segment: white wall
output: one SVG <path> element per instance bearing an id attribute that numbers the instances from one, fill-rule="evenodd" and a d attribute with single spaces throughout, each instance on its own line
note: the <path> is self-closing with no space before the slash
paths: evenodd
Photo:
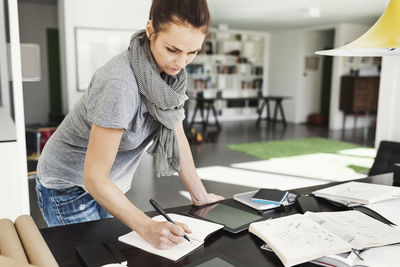
<path id="1" fill-rule="evenodd" d="M 18 169 L 22 167 L 20 163 L 17 151 L 18 151 L 18 145 L 16 141 L 10 142 L 0 143 L 0 168 L 1 172 L 0 183 L 0 218 L 9 218 L 13 220 L 18 216 L 24 213 L 29 213 L 29 198 L 24 187 L 27 187 L 28 180 L 26 172 L 24 179 L 26 184 L 22 184 L 20 178 Z"/>
<path id="2" fill-rule="evenodd" d="M 287 121 L 292 122 L 297 122 L 296 119 L 297 94 L 298 89 L 301 81 L 302 61 L 301 54 L 301 48 L 300 44 L 302 39 L 302 31 L 285 31 L 287 32 L 272 33 L 270 37 L 270 50 L 268 91 L 268 95 L 274 95 L 291 96 L 292 99 L 284 101 L 283 104 Z"/>
<path id="3" fill-rule="evenodd" d="M 41 74 L 41 81 L 37 82 L 24 82 L 23 85 L 24 96 L 25 122 L 27 124 L 40 123 L 47 123 L 50 110 L 50 101 L 48 65 L 47 48 L 47 43 L 46 28 L 58 28 L 57 15 L 57 6 L 53 5 L 22 3 L 20 1 L 19 6 L 20 38 L 21 43 L 34 43 L 39 44 L 40 48 Z"/>
<path id="4" fill-rule="evenodd" d="M 400 125 L 399 121 L 400 107 L 399 103 L 400 97 L 400 79 L 399 75 L 400 71 L 400 57 L 393 56 L 395 57 L 383 57 L 380 86 L 379 95 L 378 111 L 375 144 L 376 149 L 379 145 L 380 141 L 384 140 L 400 142 Z"/>
<path id="5" fill-rule="evenodd" d="M 112 29 L 124 29 L 128 30 L 137 29 L 143 29 L 148 19 L 151 4 L 151 0 L 87 0 L 83 1 L 79 0 L 59 0 L 58 4 L 59 10 L 60 49 L 61 53 L 62 91 L 63 103 L 63 113 L 68 113 L 81 96 L 82 92 L 77 91 L 76 63 L 75 58 L 75 27 L 82 27 Z M 127 48 L 129 44 L 129 40 L 127 40 Z"/>
<path id="6" fill-rule="evenodd" d="M 7 56 L 6 27 L 5 22 L 2 16 L 0 15 L 0 59 L 4 59 L 0 61 L 0 106 L 5 107 L 8 109 L 8 113 L 10 114 L 11 110 L 9 96 L 9 87 L 8 76 L 9 78 L 8 69 L 8 65 L 6 60 Z M 4 13 L 4 4 L 0 4 L 0 14 L 5 14 Z"/>
<path id="7" fill-rule="evenodd" d="M 285 100 L 283 104 L 286 116 L 288 121 L 296 123 L 302 123 L 307 121 L 307 117 L 310 113 L 319 112 L 320 106 L 321 78 L 322 64 L 321 57 L 319 60 L 318 71 L 305 71 L 305 56 L 314 56 L 314 52 L 322 49 L 332 42 L 330 35 L 327 31 L 314 31 L 296 30 L 270 34 L 271 38 L 269 68 L 269 79 L 268 94 L 273 95 L 280 95 L 293 97 L 289 100 Z"/>
<path id="8" fill-rule="evenodd" d="M 330 111 L 329 128 L 332 130 L 337 130 L 342 129 L 343 117 L 343 112 L 339 110 L 340 88 L 341 75 L 347 74 L 348 69 L 344 67 L 343 57 L 334 57 L 333 62 L 332 75 L 331 94 Z M 344 45 L 354 40 L 363 34 L 371 25 L 345 24 L 344 23 L 337 26 L 335 30 L 335 42 L 334 47 L 336 48 Z M 352 116 L 348 116 L 346 119 L 346 124 L 345 128 L 353 127 L 354 121 Z M 357 121 L 358 127 L 363 126 L 366 120 L 360 119 Z"/>
<path id="9" fill-rule="evenodd" d="M 309 114 L 314 113 L 320 113 L 321 92 L 322 70 L 322 57 L 318 57 L 318 68 L 314 71 L 306 71 L 305 66 L 305 57 L 310 56 L 315 56 L 314 52 L 325 48 L 326 47 L 333 46 L 333 37 L 330 31 L 305 31 L 303 37 L 302 48 L 301 52 L 302 60 L 302 75 L 300 87 L 297 93 L 297 99 L 298 103 L 296 106 L 296 122 L 306 122 Z"/>
<path id="10" fill-rule="evenodd" d="M 9 218 L 13 220 L 18 216 L 22 214 L 29 214 L 29 198 L 27 174 L 27 166 L 25 142 L 24 112 L 23 101 L 21 63 L 19 39 L 17 0 L 9 0 L 8 3 L 9 24 L 11 55 L 10 59 L 11 63 L 12 84 L 13 94 L 13 101 L 15 116 L 15 123 L 7 127 L 15 127 L 16 141 L 6 142 L 0 142 L 0 168 L 1 172 L 0 181 L 0 218 Z M 4 61 L 7 62 L 7 57 L 0 57 L 2 63 L 0 66 L 4 66 Z M 2 24 L 4 20 L 4 13 L 0 12 L 0 19 Z M 0 11 L 4 8 L 4 1 L 0 1 Z M 0 121 L 3 128 L 7 125 Z"/>

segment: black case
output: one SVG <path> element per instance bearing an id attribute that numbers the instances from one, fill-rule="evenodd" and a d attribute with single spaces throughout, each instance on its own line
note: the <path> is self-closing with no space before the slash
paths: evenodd
<path id="1" fill-rule="evenodd" d="M 296 208 L 299 212 L 303 214 L 304 213 L 307 211 L 314 212 L 320 212 L 321 210 L 319 205 L 315 197 L 311 196 L 301 196 L 297 197 L 294 204 Z"/>
<path id="2" fill-rule="evenodd" d="M 75 248 L 77 254 L 80 260 L 85 266 L 90 267 L 96 267 L 112 263 L 118 263 L 127 264 L 126 258 L 122 254 L 112 243 L 108 241 L 103 241 L 105 242 L 91 243 L 86 245 L 80 246 Z"/>

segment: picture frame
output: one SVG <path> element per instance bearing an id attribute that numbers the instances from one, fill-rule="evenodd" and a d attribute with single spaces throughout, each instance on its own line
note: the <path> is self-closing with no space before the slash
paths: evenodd
<path id="1" fill-rule="evenodd" d="M 113 29 L 89 28 L 75 27 L 75 44 L 76 60 L 77 82 L 77 91 L 85 91 L 88 87 L 91 79 L 95 71 L 113 57 L 117 55 L 128 48 L 130 39 L 132 35 L 136 30 L 132 29 Z"/>
<path id="2" fill-rule="evenodd" d="M 361 61 L 359 57 L 343 57 L 343 62 L 344 66 L 349 68 L 352 69 L 359 69 L 360 65 L 360 61 Z"/>
<path id="3" fill-rule="evenodd" d="M 313 56 L 306 56 L 305 59 L 305 70 L 308 71 L 317 71 L 319 66 L 319 57 L 317 56 L 311 55 Z"/>

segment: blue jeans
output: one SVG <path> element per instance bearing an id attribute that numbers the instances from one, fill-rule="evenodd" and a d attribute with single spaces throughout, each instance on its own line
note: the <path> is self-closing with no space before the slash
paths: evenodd
<path id="1" fill-rule="evenodd" d="M 95 201 L 91 195 L 81 187 L 76 186 L 60 189 L 51 189 L 43 186 L 40 182 L 39 178 L 36 178 L 36 190 L 38 201 L 38 205 L 47 224 L 52 227 L 62 225 L 77 223 L 108 218 L 112 217 L 99 203 Z"/>

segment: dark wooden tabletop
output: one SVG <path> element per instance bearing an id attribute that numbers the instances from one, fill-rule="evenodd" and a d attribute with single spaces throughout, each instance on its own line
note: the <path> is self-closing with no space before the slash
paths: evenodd
<path id="1" fill-rule="evenodd" d="M 82 266 L 75 253 L 75 247 L 98 242 L 107 241 L 114 243 L 122 253 L 128 260 L 128 266 L 184 266 L 191 263 L 198 262 L 211 255 L 218 253 L 244 266 L 283 266 L 274 253 L 261 250 L 260 247 L 264 242 L 260 239 L 246 231 L 236 234 L 232 234 L 222 230 L 212 234 L 206 240 L 203 246 L 176 262 L 151 254 L 136 248 L 117 241 L 117 237 L 127 233 L 131 230 L 115 218 L 50 228 L 45 228 L 40 230 L 49 247 L 60 266 Z M 363 182 L 392 185 L 393 183 L 393 174 L 385 174 L 358 180 Z M 266 219 L 284 216 L 297 213 L 293 206 L 273 210 L 263 215 Z M 345 208 L 333 205 L 322 199 L 317 199 L 323 211 L 345 210 Z M 297 189 L 290 191 L 300 194 L 308 194 L 314 190 L 328 186 L 327 184 L 319 186 Z M 165 210 L 170 213 L 184 213 L 189 211 L 193 207 L 189 205 Z M 226 203 L 240 208 L 247 211 L 254 212 L 254 210 L 231 199 L 226 199 Z M 157 215 L 154 211 L 147 214 L 153 216 Z M 315 266 L 307 263 L 299 266 Z"/>

